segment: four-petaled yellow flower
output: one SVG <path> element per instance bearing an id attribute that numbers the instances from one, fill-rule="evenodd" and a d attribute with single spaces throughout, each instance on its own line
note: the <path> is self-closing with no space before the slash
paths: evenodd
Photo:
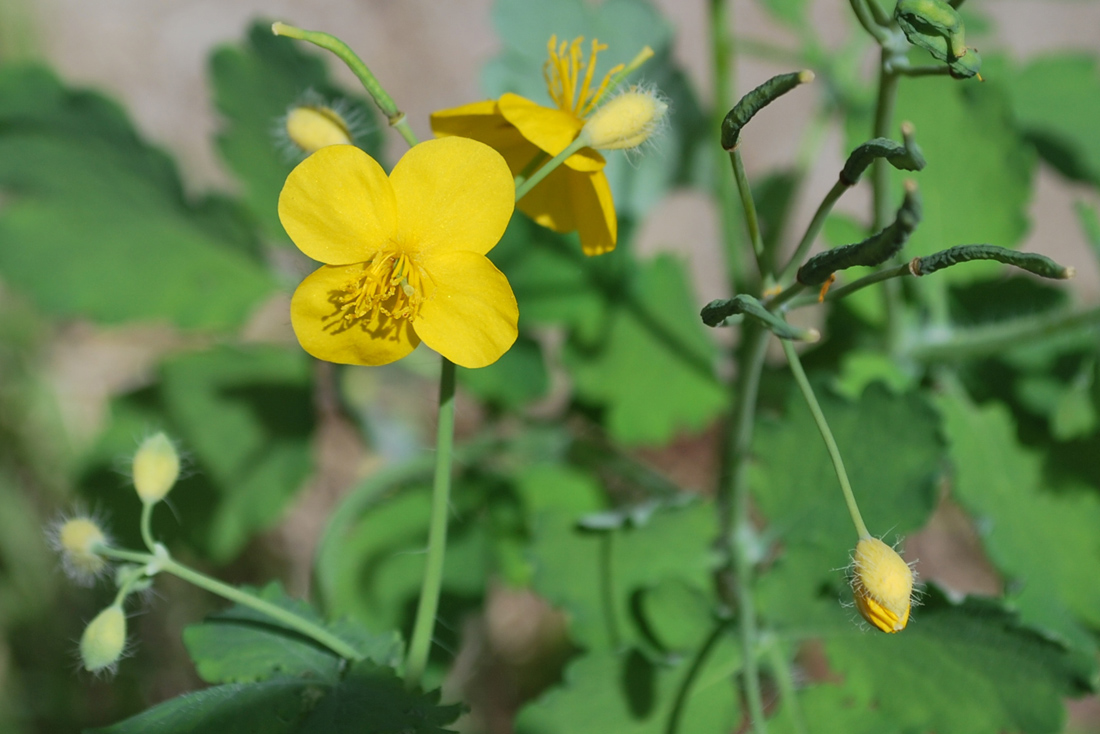
<path id="1" fill-rule="evenodd" d="M 474 368 L 491 364 L 509 349 L 517 336 L 518 306 L 507 279 L 485 256 L 503 235 L 514 209 L 514 181 L 503 158 L 491 148 L 477 141 L 455 137 L 424 142 L 407 151 L 388 177 L 378 163 L 354 146 L 338 145 L 321 148 L 290 173 L 278 200 L 281 223 L 300 250 L 325 265 L 306 278 L 295 291 L 291 306 L 292 325 L 302 347 L 316 358 L 344 364 L 383 365 L 404 357 L 422 341 L 457 365 Z"/>
<path id="2" fill-rule="evenodd" d="M 611 76 L 622 69 L 624 65 L 614 67 L 596 88 L 592 86 L 597 54 L 606 47 L 593 40 L 591 53 L 586 64 L 581 47 L 583 38 L 558 45 L 555 35 L 549 41 L 549 59 L 544 66 L 544 74 L 555 108 L 544 107 L 514 93 L 506 93 L 497 100 L 489 100 L 437 112 L 431 116 L 432 130 L 439 136 L 461 136 L 483 141 L 501 152 L 514 175 L 521 174 L 532 162 L 544 161 L 560 153 L 574 141 L 584 127 L 586 119 L 596 108 L 608 86 Z M 586 146 L 570 157 L 517 203 L 518 208 L 541 225 L 557 232 L 578 231 L 583 251 L 590 256 L 614 250 L 617 237 L 617 221 L 611 191 L 604 169 L 606 160 L 595 150 Z"/>

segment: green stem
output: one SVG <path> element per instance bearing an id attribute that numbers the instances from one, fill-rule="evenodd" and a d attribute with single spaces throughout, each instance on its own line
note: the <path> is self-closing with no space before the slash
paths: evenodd
<path id="1" fill-rule="evenodd" d="M 731 23 L 728 0 L 709 0 L 709 24 L 712 56 L 711 63 L 714 81 L 713 92 L 714 104 L 711 129 L 716 138 L 720 135 L 723 119 L 734 102 L 734 65 L 733 42 L 730 32 Z M 735 198 L 734 182 L 725 176 L 717 176 L 714 195 L 721 215 L 722 235 L 727 271 L 727 278 L 733 293 L 742 292 L 747 282 L 740 226 L 735 208 L 729 205 Z"/>
<path id="2" fill-rule="evenodd" d="M 778 637 L 772 636 L 766 649 L 769 665 L 773 672 L 783 701 L 791 723 L 791 730 L 797 734 L 806 734 L 807 730 L 800 706 L 798 702 L 791 666 L 787 656 L 780 647 Z"/>
<path id="3" fill-rule="evenodd" d="M 748 474 L 759 386 L 770 332 L 754 322 L 746 322 L 742 332 L 743 358 L 739 361 L 740 371 L 729 395 L 735 412 L 727 432 L 717 494 L 720 540 L 732 566 L 732 583 L 738 616 L 740 639 L 744 661 L 745 692 L 752 720 L 753 730 L 759 734 L 767 731 L 756 654 L 757 628 L 752 594 L 753 556 L 751 549 L 752 522 Z"/>
<path id="4" fill-rule="evenodd" d="M 792 344 L 782 339 L 781 343 L 796 382 L 809 408 L 825 444 L 841 487 L 847 507 L 860 538 L 871 538 L 870 534 L 861 516 L 835 440 Z"/>
<path id="5" fill-rule="evenodd" d="M 436 450 L 436 463 L 433 486 L 427 555 L 423 580 L 407 659 L 405 675 L 406 687 L 413 688 L 419 685 L 428 661 L 442 584 L 447 537 L 447 524 L 450 501 L 451 478 L 455 409 L 454 403 L 456 366 L 449 360 L 442 356 Z"/>
<path id="6" fill-rule="evenodd" d="M 858 20 L 862 26 L 875 40 L 881 44 L 887 41 L 888 37 L 888 32 L 881 26 L 876 21 L 870 9 L 867 4 L 868 0 L 850 0 L 850 4 Z"/>
<path id="7" fill-rule="evenodd" d="M 780 273 L 779 280 L 785 281 L 792 277 L 808 253 L 836 202 L 849 187 L 842 181 L 838 180 L 826 195 L 819 206 L 792 256 Z"/>
<path id="8" fill-rule="evenodd" d="M 907 350 L 906 355 L 921 362 L 941 362 L 981 358 L 997 354 L 1016 346 L 1059 336 L 1081 329 L 1100 325 L 1100 305 L 1086 310 L 1061 312 L 1017 319 L 1006 323 L 998 323 L 988 326 L 970 328 L 953 332 L 947 338 L 927 339 L 922 343 L 918 341 Z"/>
<path id="9" fill-rule="evenodd" d="M 140 520 L 140 530 L 142 539 L 146 546 L 151 552 L 155 550 L 156 544 L 151 531 L 151 517 L 153 508 L 156 504 L 152 502 L 143 502 Z"/>
<path id="10" fill-rule="evenodd" d="M 517 181 L 516 194 L 516 201 L 520 200 L 548 175 L 572 155 L 586 145 L 587 139 L 582 132 L 571 144 L 536 171 L 528 178 L 521 182 Z"/>
<path id="11" fill-rule="evenodd" d="M 536 169 L 549 159 L 549 155 L 540 149 L 538 152 L 516 177 L 515 182 L 516 187 L 518 188 L 525 183 Z"/>
<path id="12" fill-rule="evenodd" d="M 828 302 L 833 302 L 841 299 L 857 291 L 880 282 L 895 278 L 911 276 L 912 274 L 908 263 L 896 267 L 879 270 L 858 279 L 844 286 L 830 289 L 824 300 Z M 816 305 L 819 301 L 816 295 L 794 300 L 787 308 L 793 309 L 811 305 Z M 784 291 L 776 299 L 776 301 L 788 292 Z M 774 308 L 773 303 L 768 303 L 769 308 Z"/>
<path id="13" fill-rule="evenodd" d="M 665 734 L 678 734 L 683 713 L 692 689 L 713 650 L 728 628 L 730 623 L 729 619 L 720 619 L 696 653 L 677 690 L 676 695 L 665 730 Z"/>
<path id="14" fill-rule="evenodd" d="M 736 148 L 729 153 L 748 230 L 754 253 L 765 289 L 771 286 L 773 281 L 770 260 L 764 248 L 754 201 L 739 149 Z"/>
<path id="15" fill-rule="evenodd" d="M 328 648 L 343 658 L 354 661 L 362 660 L 365 656 L 349 644 L 317 624 L 302 618 L 288 610 L 203 574 L 175 561 L 166 552 L 149 554 L 125 550 L 102 545 L 95 548 L 95 552 L 105 556 L 146 565 L 149 576 L 161 571 L 171 574 L 196 586 L 235 603 L 248 607 L 269 617 L 286 627 L 294 630 Z"/>
<path id="16" fill-rule="evenodd" d="M 890 70 L 890 59 L 898 52 L 889 46 L 881 48 L 879 84 L 872 138 L 888 137 L 896 100 L 899 76 Z M 891 219 L 890 185 L 890 164 L 885 158 L 876 158 L 872 163 L 873 214 L 871 232 L 880 232 Z M 887 332 L 887 343 L 890 353 L 897 354 L 901 337 L 901 291 L 897 281 L 887 280 L 882 290 Z"/>
<path id="17" fill-rule="evenodd" d="M 396 128 L 410 147 L 415 146 L 418 141 L 407 121 L 405 114 L 399 110 L 391 96 L 387 93 L 367 66 L 346 43 L 328 33 L 305 30 L 279 22 L 272 24 L 272 32 L 276 35 L 306 41 L 329 51 L 342 60 L 357 77 L 389 122 L 390 126 Z"/>

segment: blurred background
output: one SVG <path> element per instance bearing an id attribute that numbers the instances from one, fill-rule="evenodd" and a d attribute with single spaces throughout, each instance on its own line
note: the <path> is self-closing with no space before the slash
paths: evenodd
<path id="1" fill-rule="evenodd" d="M 338 35 L 358 52 L 405 112 L 418 136 L 429 137 L 428 116 L 431 111 L 482 99 L 481 68 L 502 49 L 493 27 L 491 0 L 313 0 L 297 2 L 282 0 L 0 0 L 0 64 L 31 60 L 52 66 L 67 85 L 94 87 L 121 102 L 143 138 L 173 154 L 188 192 L 235 191 L 236 183 L 220 161 L 212 141 L 222 125 L 208 85 L 208 56 L 216 45 L 239 42 L 254 19 L 277 20 Z M 2 624 L 9 637 L 0 646 L 0 729 L 15 732 L 62 732 L 111 721 L 198 685 L 179 640 L 180 629 L 219 604 L 169 579 L 157 579 L 159 595 L 135 621 L 136 656 L 111 683 L 71 673 L 73 641 L 99 603 L 64 583 L 37 527 L 26 527 L 26 517 L 46 523 L 72 496 L 65 463 L 97 442 L 112 398 L 149 384 L 159 358 L 189 338 L 155 324 L 104 329 L 76 317 L 36 336 L 33 364 L 21 368 L 38 374 L 36 399 L 53 415 L 31 439 L 10 435 L 10 416 L 2 420 L 4 451 L 24 468 L 21 452 L 34 455 L 34 470 L 18 477 L 14 503 L 0 504 L 0 528 L 8 528 L 7 547 L 19 547 L 24 568 L 3 570 Z M 240 558 L 217 573 L 231 581 L 256 583 L 280 577 L 293 595 L 308 594 L 313 547 L 330 508 L 349 486 L 384 463 L 384 447 L 363 445 L 356 431 L 333 415 L 319 424 L 318 469 L 278 526 L 248 544 Z M 1020 62 L 1050 50 L 1100 50 L 1100 2 L 1037 0 L 971 0 L 965 7 L 989 22 L 967 37 L 981 51 L 998 47 Z M 683 189 L 663 199 L 640 225 L 639 253 L 669 251 L 688 257 L 698 305 L 726 293 L 714 259 L 720 249 L 718 213 L 705 194 Z M 1069 287 L 1091 302 L 1100 294 L 1100 275 L 1072 210 L 1076 199 L 1098 200 L 1094 189 L 1073 184 L 1040 162 L 1036 189 L 1028 213 L 1032 227 L 1022 249 L 1041 251 L 1078 269 Z M 785 99 L 782 113 L 752 131 L 743 151 L 749 175 L 790 164 L 814 104 L 811 95 Z M 705 104 L 712 98 L 705 2 L 654 0 L 675 30 L 674 54 Z M 501 650 L 553 629 L 557 623 L 538 601 L 521 592 L 503 592 L 485 615 Z M 394 378 L 408 388 L 388 406 L 408 426 L 409 436 L 391 436 L 399 451 L 421 446 L 434 406 L 434 381 L 418 376 L 414 371 Z M 926 576 L 936 577 L 937 559 L 974 555 L 965 521 L 946 516 L 914 542 Z M 830 129 L 795 212 L 795 227 L 803 226 L 844 160 L 842 131 Z M 737 39 L 794 46 L 799 39 L 769 16 L 755 0 L 735 0 L 730 14 Z M 261 308 L 245 326 L 246 339 L 292 345 L 285 293 Z M 711 465 L 693 460 L 700 448 L 676 444 L 650 459 L 691 487 L 706 484 Z M 846 2 L 819 0 L 811 5 L 815 25 L 825 46 L 839 45 L 851 30 Z M 951 563 L 953 589 L 982 591 L 991 588 L 989 567 L 977 556 L 968 564 Z M 736 86 L 741 93 L 787 67 L 741 54 L 736 62 Z M 866 189 L 846 197 L 839 209 L 863 214 L 869 205 Z M 382 131 L 390 160 L 396 159 L 404 143 L 390 131 Z M 344 67 L 330 62 L 331 74 L 349 90 L 357 84 Z M 0 371 L 0 391 L 25 390 L 25 382 L 12 380 Z M 467 650 L 487 633 L 474 630 L 463 644 Z M 1078 704 L 1078 721 L 1090 721 L 1089 704 Z M 381 386 L 369 383 L 359 388 L 376 395 Z M 3 297 L 0 308 L 12 308 L 12 298 Z M 3 406 L 27 400 L 10 396 Z M 11 286 L 0 280 L 0 297 Z"/>

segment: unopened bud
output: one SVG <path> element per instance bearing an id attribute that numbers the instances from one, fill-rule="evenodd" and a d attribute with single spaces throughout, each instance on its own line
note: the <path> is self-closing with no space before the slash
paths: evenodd
<path id="1" fill-rule="evenodd" d="M 79 650 L 84 668 L 92 673 L 113 672 L 125 648 L 126 640 L 126 617 L 120 605 L 116 604 L 101 611 L 85 629 L 81 638 Z"/>
<path id="2" fill-rule="evenodd" d="M 865 620 L 884 632 L 894 633 L 906 628 L 910 612 L 914 578 L 912 570 L 896 551 L 881 540 L 874 538 L 862 538 L 857 545 L 853 561 L 853 574 L 851 583 L 857 608 Z"/>
<path id="3" fill-rule="evenodd" d="M 353 140 L 349 125 L 342 116 L 330 107 L 322 106 L 303 105 L 291 108 L 287 114 L 285 123 L 286 133 L 291 142 L 306 153 L 312 153 L 319 149 L 330 145 L 345 144 L 352 144 Z"/>
<path id="4" fill-rule="evenodd" d="M 666 119 L 668 104 L 653 90 L 633 86 L 630 90 L 613 98 L 596 110 L 588 120 L 582 133 L 586 138 L 590 147 L 598 149 L 628 149 L 638 147 L 662 127 Z"/>
<path id="5" fill-rule="evenodd" d="M 180 471 L 180 460 L 178 452 L 169 438 L 161 431 L 143 440 L 134 457 L 132 467 L 132 476 L 136 490 L 143 503 L 152 504 L 160 501 L 167 495 L 178 478 Z"/>
<path id="6" fill-rule="evenodd" d="M 66 574 L 78 584 L 90 585 L 108 566 L 107 560 L 97 553 L 97 546 L 109 544 L 106 534 L 92 518 L 82 516 L 60 521 L 52 527 L 48 534 L 51 545 L 61 554 L 62 566 Z"/>

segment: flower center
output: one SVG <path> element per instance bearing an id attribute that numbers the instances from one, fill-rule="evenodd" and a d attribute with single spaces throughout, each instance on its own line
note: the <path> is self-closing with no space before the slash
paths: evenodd
<path id="1" fill-rule="evenodd" d="M 407 319 L 410 323 L 414 321 L 424 300 L 426 279 L 422 269 L 406 254 L 398 250 L 380 251 L 372 260 L 363 263 L 361 274 L 346 284 L 342 289 L 333 291 L 329 299 L 336 311 L 326 326 L 342 331 L 358 323 L 381 326 L 385 316 L 392 320 Z"/>
<path id="2" fill-rule="evenodd" d="M 551 97 L 560 110 L 573 113 L 577 118 L 584 118 L 594 110 L 607 88 L 613 75 L 625 68 L 624 64 L 619 64 L 609 71 L 595 90 L 591 88 L 598 52 L 608 47 L 593 38 L 590 56 L 586 64 L 581 46 L 585 38 L 579 36 L 570 43 L 563 41 L 559 45 L 555 34 L 548 42 L 549 60 L 543 65 L 543 74 Z"/>

